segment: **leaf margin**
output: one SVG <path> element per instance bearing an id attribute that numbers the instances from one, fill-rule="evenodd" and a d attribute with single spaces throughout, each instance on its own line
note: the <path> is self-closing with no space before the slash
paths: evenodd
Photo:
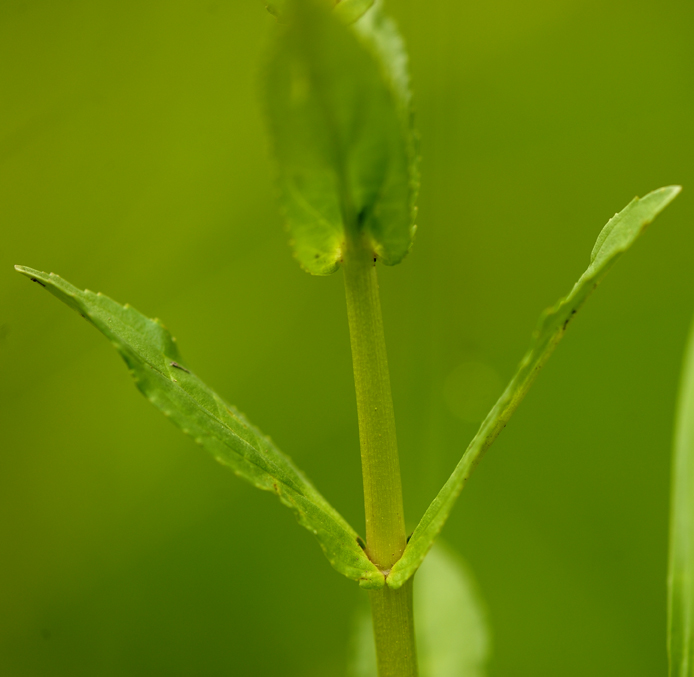
<path id="1" fill-rule="evenodd" d="M 408 59 L 403 40 L 394 21 L 383 12 L 381 0 L 343 0 L 330 11 L 315 0 L 290 0 L 287 18 L 268 52 L 264 67 L 264 112 L 273 159 L 276 191 L 279 205 L 294 257 L 305 272 L 320 276 L 330 275 L 341 267 L 345 242 L 356 236 L 364 236 L 372 248 L 376 259 L 389 266 L 399 264 L 411 250 L 416 230 L 416 204 L 419 188 L 419 138 L 414 126 Z M 346 52 L 339 60 L 322 59 L 326 63 L 360 62 L 362 67 L 353 66 L 357 72 L 372 74 L 372 80 L 361 82 L 359 89 L 378 82 L 378 91 L 369 88 L 370 96 L 363 95 L 348 125 L 333 123 L 344 115 L 331 109 L 333 93 L 330 88 L 323 90 L 315 82 L 338 81 L 334 73 L 328 78 L 314 65 L 319 60 L 306 58 L 308 52 L 318 50 L 313 37 L 337 30 L 329 42 L 336 44 L 343 40 Z M 307 91 L 314 100 L 303 112 L 304 119 L 313 119 L 311 135 L 291 121 L 292 99 L 309 99 Z M 383 114 L 370 116 L 362 111 L 364 101 L 376 102 Z M 346 131 L 362 130 L 344 148 L 337 141 Z M 389 124 L 381 123 L 364 135 L 364 120 L 386 118 Z M 358 5 L 368 5 L 355 21 L 345 19 L 351 10 Z M 296 139 L 304 139 L 301 154 L 291 147 Z M 369 145 L 372 158 L 367 164 L 362 157 Z M 297 72 L 302 74 L 300 86 L 295 81 Z M 378 167 L 378 182 L 371 173 Z M 322 145 L 328 136 L 332 142 Z"/>
<path id="2" fill-rule="evenodd" d="M 427 509 L 409 539 L 402 557 L 393 566 L 386 579 L 387 586 L 397 590 L 417 571 L 444 525 L 458 497 L 481 458 L 498 436 L 529 390 L 538 374 L 563 336 L 573 318 L 592 292 L 604 278 L 618 258 L 630 247 L 647 226 L 681 192 L 681 186 L 673 185 L 657 189 L 640 198 L 636 197 L 622 210 L 613 216 L 600 232 L 591 253 L 589 266 L 567 295 L 542 313 L 530 346 L 511 380 L 485 419 L 447 481 Z"/>
<path id="3" fill-rule="evenodd" d="M 356 532 L 347 522 L 324 498 L 287 456 L 277 449 L 271 441 L 190 371 L 179 354 L 175 339 L 159 320 L 149 319 L 128 304 L 122 305 L 102 294 L 79 289 L 57 275 L 22 266 L 14 266 L 17 271 L 40 285 L 81 315 L 110 341 L 124 360 L 140 392 L 186 434 L 194 437 L 196 443 L 206 448 L 218 462 L 231 468 L 234 473 L 260 489 L 275 493 L 283 504 L 292 509 L 299 524 L 314 534 L 331 566 L 366 589 L 381 589 L 385 584 L 384 574 L 369 560 L 360 544 L 361 540 Z M 194 433 L 195 423 L 184 426 L 174 417 L 165 397 L 161 398 L 156 388 L 146 381 L 148 377 L 165 381 L 161 387 L 176 388 L 193 399 L 182 385 L 201 387 L 262 445 L 269 445 L 289 474 L 299 478 L 298 486 L 307 492 L 305 497 L 294 487 L 281 480 L 267 482 L 251 479 L 255 472 L 243 466 L 250 461 L 244 457 L 242 461 L 232 462 L 214 445 L 225 443 L 220 440 L 213 443 Z M 102 316 L 104 311 L 95 312 L 90 306 L 98 304 L 94 299 L 118 309 L 130 315 L 130 319 L 153 331 L 162 344 L 161 360 L 155 365 L 139 355 L 136 348 L 124 341 Z M 333 520 L 348 557 L 341 562 L 329 544 L 331 539 L 321 532 L 305 512 L 313 505 Z M 249 443 L 227 425 L 230 434 L 244 443 Z M 162 370 L 168 362 L 170 367 L 168 375 Z M 214 415 L 196 402 L 210 417 Z"/>

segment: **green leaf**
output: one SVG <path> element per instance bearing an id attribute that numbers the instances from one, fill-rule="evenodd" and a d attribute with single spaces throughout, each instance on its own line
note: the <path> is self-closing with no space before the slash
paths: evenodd
<path id="1" fill-rule="evenodd" d="M 635 198 L 626 208 L 612 218 L 600 233 L 591 255 L 590 265 L 568 295 L 542 314 L 531 345 L 513 378 L 482 424 L 451 476 L 427 510 L 411 537 L 402 557 L 393 567 L 387 579 L 388 585 L 396 590 L 416 571 L 443 526 L 467 480 L 484 453 L 498 436 L 526 394 L 541 369 L 562 337 L 575 314 L 622 253 L 628 249 L 644 229 L 680 192 L 680 186 L 670 186 L 652 192 L 641 199 Z"/>
<path id="2" fill-rule="evenodd" d="M 414 589 L 415 627 L 420 677 L 483 677 L 490 652 L 490 640 L 485 610 L 474 580 L 466 563 L 448 547 L 438 542 L 417 574 Z M 366 608 L 358 615 L 354 633 L 349 677 L 377 677 L 374 641 L 370 614 Z"/>
<path id="3" fill-rule="evenodd" d="M 291 235 L 295 256 L 306 271 L 320 275 L 333 273 L 340 265 L 345 238 L 365 235 L 375 255 L 388 265 L 399 263 L 409 250 L 414 232 L 414 206 L 418 183 L 416 143 L 412 123 L 406 53 L 393 23 L 383 15 L 377 4 L 350 28 L 316 0 L 295 0 L 289 3 L 287 25 L 281 26 L 266 71 L 266 106 L 278 171 L 278 181 L 282 211 Z"/>
<path id="4" fill-rule="evenodd" d="M 692 677 L 694 673 L 694 323 L 691 328 L 682 371 L 676 418 L 672 471 L 669 567 L 668 576 L 668 648 L 670 677 Z"/>
<path id="5" fill-rule="evenodd" d="M 335 13 L 344 23 L 348 24 L 353 23 L 362 17 L 374 4 L 374 0 L 340 0 L 334 9 Z"/>
<path id="6" fill-rule="evenodd" d="M 275 493 L 283 503 L 294 511 L 299 523 L 315 535 L 332 566 L 339 572 L 368 588 L 381 588 L 384 584 L 383 575 L 367 557 L 359 544 L 357 534 L 284 454 L 275 447 L 271 440 L 250 424 L 243 415 L 227 404 L 188 369 L 179 354 L 175 340 L 159 320 L 150 320 L 128 305 L 122 306 L 102 294 L 79 290 L 56 275 L 16 266 L 17 270 L 41 285 L 84 317 L 108 338 L 124 359 L 140 391 L 174 423 L 236 474 L 260 489 Z"/>
<path id="7" fill-rule="evenodd" d="M 334 0 L 324 0 L 324 6 L 333 6 L 334 13 L 343 23 L 348 24 L 353 23 L 363 16 L 374 4 L 374 0 L 338 0 L 336 5 Z M 266 10 L 281 21 L 286 21 L 286 8 L 287 2 L 284 0 L 277 0 L 266 5 Z"/>

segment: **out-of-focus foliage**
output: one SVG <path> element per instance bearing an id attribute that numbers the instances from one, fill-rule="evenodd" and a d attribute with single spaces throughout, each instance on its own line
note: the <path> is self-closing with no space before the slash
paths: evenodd
<path id="1" fill-rule="evenodd" d="M 668 591 L 668 644 L 670 677 L 691 677 L 694 671 L 694 472 L 694 327 L 686 349 L 677 412 L 673 460 Z"/>
<path id="2" fill-rule="evenodd" d="M 0 373 L 0 544 L 0 672 L 14 677 L 200 675 L 230 674 L 344 677 L 352 612 L 363 592 L 331 571 L 312 539 L 283 507 L 232 476 L 135 395 L 115 352 L 11 268 L 23 262 L 82 281 L 165 321 L 184 348 L 191 369 L 274 438 L 358 532 L 363 521 L 357 426 L 341 273 L 318 279 L 299 271 L 278 218 L 259 93 L 261 64 L 276 20 L 257 2 L 173 0 L 165 5 L 119 0 L 62 3 L 0 2 Z M 458 375 L 460 365 L 476 365 L 492 390 L 510 380 L 540 308 L 550 305 L 574 282 L 601 225 L 623 204 L 657 186 L 679 183 L 685 190 L 622 261 L 573 328 L 464 491 L 445 529 L 446 540 L 469 561 L 487 603 L 495 643 L 489 676 L 515 675 L 583 677 L 596 671 L 614 677 L 665 675 L 665 594 L 670 446 L 681 357 L 694 303 L 694 201 L 694 132 L 694 6 L 685 0 L 600 2 L 589 0 L 469 3 L 385 2 L 408 46 L 423 162 L 416 245 L 401 265 L 379 270 L 409 529 L 426 509 L 480 423 L 462 417 L 451 401 L 477 402 Z"/>
<path id="3" fill-rule="evenodd" d="M 392 21 L 383 15 L 379 2 L 352 28 L 344 25 L 329 8 L 316 0 L 293 0 L 286 5 L 287 26 L 282 26 L 274 42 L 264 84 L 272 146 L 276 157 L 281 209 L 291 235 L 294 252 L 301 266 L 311 274 L 326 275 L 336 271 L 341 263 L 345 239 L 364 232 L 375 254 L 388 265 L 398 264 L 409 251 L 414 231 L 414 202 L 418 186 L 417 163 L 412 120 L 407 59 L 401 39 Z"/>
<path id="4" fill-rule="evenodd" d="M 334 12 L 344 23 L 349 24 L 354 22 L 363 16 L 366 11 L 374 4 L 374 0 L 336 0 L 316 0 L 318 3 L 322 2 L 325 7 L 330 7 Z M 285 13 L 287 6 L 291 0 L 272 0 L 274 1 L 266 4 L 266 8 L 272 15 L 277 17 L 281 21 L 286 22 L 287 20 Z"/>

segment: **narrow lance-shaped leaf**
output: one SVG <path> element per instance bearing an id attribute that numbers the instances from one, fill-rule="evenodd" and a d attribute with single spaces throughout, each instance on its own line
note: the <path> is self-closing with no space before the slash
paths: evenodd
<path id="1" fill-rule="evenodd" d="M 304 269 L 313 274 L 330 274 L 339 268 L 346 236 L 361 233 L 369 242 L 375 255 L 388 265 L 399 263 L 409 250 L 414 230 L 414 204 L 418 185 L 417 158 L 410 106 L 410 95 L 404 47 L 393 23 L 383 15 L 378 3 L 352 26 L 346 26 L 335 14 L 360 6 L 358 2 L 340 3 L 332 13 L 321 0 L 288 0 L 275 44 L 266 69 L 266 105 L 277 168 L 281 207 L 292 238 L 295 255 Z"/>
<path id="2" fill-rule="evenodd" d="M 41 285 L 84 317 L 108 338 L 124 359 L 140 391 L 174 423 L 236 474 L 260 489 L 275 493 L 283 503 L 294 511 L 299 522 L 316 536 L 327 558 L 336 570 L 367 588 L 379 588 L 384 586 L 384 576 L 365 555 L 356 532 L 322 496 L 288 458 L 278 450 L 270 440 L 248 422 L 244 416 L 228 405 L 185 366 L 173 337 L 159 321 L 149 319 L 128 305 L 122 306 L 103 295 L 78 289 L 56 275 L 16 266 L 17 270 Z"/>
<path id="3" fill-rule="evenodd" d="M 490 652 L 490 638 L 485 609 L 473 577 L 466 562 L 448 547 L 437 542 L 426 561 L 418 572 L 414 592 L 415 629 L 420 677 L 483 677 Z M 352 654 L 348 677 L 377 677 L 376 657 L 372 623 L 367 608 L 357 617 L 352 644 Z"/>
<path id="4" fill-rule="evenodd" d="M 395 589 L 400 587 L 418 568 L 449 515 L 456 500 L 470 475 L 484 453 L 499 435 L 533 383 L 537 375 L 563 336 L 572 318 L 622 253 L 628 249 L 647 225 L 673 200 L 680 190 L 677 185 L 653 191 L 641 199 L 636 198 L 623 210 L 614 216 L 601 231 L 591 255 L 590 265 L 568 295 L 542 315 L 531 345 L 513 378 L 482 424 L 451 476 L 427 510 L 412 535 L 402 557 L 393 567 L 387 579 L 388 585 Z"/>
<path id="5" fill-rule="evenodd" d="M 670 677 L 692 677 L 694 673 L 694 324 L 692 324 L 681 377 L 681 382 L 677 408 L 672 471 L 669 566 L 668 577 L 668 648 Z"/>

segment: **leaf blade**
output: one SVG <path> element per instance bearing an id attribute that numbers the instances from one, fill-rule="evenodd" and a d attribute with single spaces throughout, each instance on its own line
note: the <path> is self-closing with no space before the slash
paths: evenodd
<path id="1" fill-rule="evenodd" d="M 161 323 L 147 318 L 128 305 L 122 306 L 104 295 L 78 289 L 56 275 L 16 266 L 18 271 L 41 285 L 84 317 L 109 339 L 129 367 L 138 388 L 154 405 L 221 463 L 231 468 L 234 473 L 260 489 L 275 493 L 282 503 L 293 509 L 299 523 L 314 534 L 330 563 L 338 571 L 369 589 L 384 586 L 383 575 L 368 558 L 359 544 L 356 532 L 322 496 L 290 459 L 279 451 L 270 440 L 209 388 L 185 366 L 173 337 Z"/>
<path id="2" fill-rule="evenodd" d="M 513 378 L 486 418 L 447 482 L 432 502 L 411 537 L 401 559 L 393 566 L 386 583 L 394 589 L 399 588 L 417 569 L 443 526 L 467 480 L 484 453 L 499 435 L 533 383 L 539 372 L 564 334 L 572 318 L 623 252 L 629 248 L 644 229 L 680 192 L 680 186 L 670 186 L 651 192 L 642 199 L 636 198 L 608 222 L 599 235 L 592 253 L 589 267 L 567 295 L 542 314 L 531 345 Z"/>
<path id="3" fill-rule="evenodd" d="M 403 44 L 392 22 L 383 16 L 377 4 L 351 27 L 345 26 L 338 18 L 312 0 L 295 0 L 291 5 L 291 19 L 281 31 L 267 65 L 265 81 L 265 102 L 276 163 L 281 208 L 291 236 L 295 256 L 303 268 L 314 275 L 327 275 L 339 269 L 345 238 L 360 231 L 369 237 L 376 255 L 389 266 L 399 262 L 409 251 L 414 231 L 414 204 L 418 184 L 417 159 L 409 96 L 409 81 Z"/>
<path id="4" fill-rule="evenodd" d="M 363 16 L 373 5 L 375 0 L 338 0 L 337 4 L 332 2 L 334 14 L 340 18 L 343 23 L 348 24 L 353 23 Z M 266 10 L 271 14 L 281 20 L 286 20 L 286 0 L 276 0 L 271 3 L 266 4 Z"/>
<path id="5" fill-rule="evenodd" d="M 353 23 L 362 17 L 373 5 L 375 0 L 339 0 L 334 9 L 335 13 L 343 22 L 348 24 Z"/>
<path id="6" fill-rule="evenodd" d="M 694 322 L 691 328 L 684 359 L 677 408 L 673 451 L 668 579 L 668 625 L 667 634 L 670 677 L 692 677 L 694 673 Z"/>

